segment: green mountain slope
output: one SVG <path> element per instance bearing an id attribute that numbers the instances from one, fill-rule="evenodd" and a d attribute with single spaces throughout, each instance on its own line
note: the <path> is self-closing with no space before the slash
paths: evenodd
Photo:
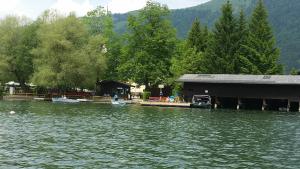
<path id="1" fill-rule="evenodd" d="M 300 47 L 300 4 L 299 0 L 265 0 L 265 4 L 269 12 L 269 19 L 273 27 L 274 32 L 277 39 L 277 43 L 281 50 L 281 62 L 285 65 L 287 72 L 293 67 L 300 69 L 300 52 L 298 52 L 298 47 Z M 220 15 L 220 7 L 228 0 L 211 0 L 211 1 L 194 7 L 182 9 L 172 10 L 171 13 L 171 20 L 173 24 L 177 30 L 178 37 L 182 38 L 186 37 L 187 33 L 190 28 L 192 23 L 197 16 L 202 23 L 206 25 L 212 29 L 216 20 Z M 255 7 L 257 0 L 231 0 L 234 6 L 236 14 L 240 9 L 244 9 L 244 10 L 249 17 L 253 8 Z M 130 13 L 125 14 L 118 14 L 114 15 L 114 19 L 117 32 L 124 33 L 126 29 L 126 22 L 127 18 Z"/>

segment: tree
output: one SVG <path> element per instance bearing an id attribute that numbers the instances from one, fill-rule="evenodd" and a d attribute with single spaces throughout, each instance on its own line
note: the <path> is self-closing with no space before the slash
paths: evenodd
<path id="1" fill-rule="evenodd" d="M 197 52 L 196 48 L 194 48 L 186 47 L 188 46 L 184 43 L 178 47 L 178 52 L 177 57 L 173 57 L 172 62 L 171 72 L 172 72 L 175 79 L 172 80 L 176 80 L 179 77 L 184 74 L 198 74 L 203 73 L 203 69 L 202 71 L 203 65 L 203 53 L 201 52 Z"/>
<path id="2" fill-rule="evenodd" d="M 64 89 L 77 87 L 80 88 L 86 87 L 93 88 L 97 78 L 100 78 L 101 72 L 104 68 L 102 62 L 104 62 L 102 55 L 104 42 L 102 37 L 98 35 L 90 38 L 88 32 L 88 31 L 82 21 L 76 18 L 75 14 L 71 14 L 66 18 L 54 15 L 48 16 L 55 18 L 49 19 L 44 19 L 40 29 L 38 31 L 38 37 L 40 42 L 37 48 L 32 51 L 35 56 L 34 64 L 35 66 L 35 70 L 32 80 L 38 85 L 48 87 Z M 41 17 L 45 18 L 45 16 Z"/>
<path id="3" fill-rule="evenodd" d="M 147 89 L 151 86 L 164 82 L 167 78 L 171 76 L 170 70 L 171 60 L 175 50 L 176 40 L 176 34 L 175 30 L 168 19 L 169 14 L 169 10 L 167 7 L 155 2 L 148 1 L 145 8 L 144 8 L 135 16 L 130 16 L 128 19 L 128 35 L 126 39 L 126 46 L 123 51 L 122 63 L 118 69 L 125 81 L 129 79 L 141 84 L 145 84 Z"/>
<path id="4" fill-rule="evenodd" d="M 236 65 L 238 59 L 236 54 L 238 49 L 238 39 L 237 26 L 237 22 L 233 15 L 233 11 L 232 4 L 228 1 L 222 8 L 222 14 L 218 21 L 216 22 L 214 32 L 213 30 L 213 35 L 212 39 L 208 42 L 209 46 L 207 50 L 206 55 L 204 58 L 206 73 L 229 73 L 227 74 L 235 73 L 235 69 Z"/>
<path id="5" fill-rule="evenodd" d="M 276 47 L 275 40 L 271 27 L 268 21 L 268 15 L 262 0 L 259 0 L 257 5 L 253 12 L 249 25 L 249 34 L 246 45 L 244 46 L 246 51 L 245 56 L 253 65 L 253 70 L 249 73 L 258 74 L 280 74 L 283 70 L 282 66 L 278 64 L 278 61 L 280 53 L 278 48 Z"/>
<path id="6" fill-rule="evenodd" d="M 297 68 L 292 68 L 290 72 L 290 75 L 299 75 L 299 70 L 295 69 Z"/>
<path id="7" fill-rule="evenodd" d="M 36 22 L 32 23 L 26 18 L 22 18 L 11 16 L 9 16 L 0 22 L 0 42 L 1 40 L 0 54 L 1 62 L 0 67 L 2 76 L 2 80 L 15 80 L 19 82 L 23 90 L 26 90 L 26 86 L 25 83 L 29 81 L 33 72 L 33 57 L 31 53 L 31 50 L 36 47 L 38 42 L 36 37 L 36 32 L 39 26 Z"/>
<path id="8" fill-rule="evenodd" d="M 106 29 L 105 20 L 109 19 L 108 18 L 108 11 L 104 11 L 106 10 L 101 6 L 98 6 L 97 8 L 91 11 L 90 10 L 84 18 L 83 16 L 83 20 L 87 23 L 90 34 L 95 35 L 100 34 L 104 34 Z"/>
<path id="9" fill-rule="evenodd" d="M 238 59 L 237 58 L 237 62 L 235 65 L 235 73 L 239 74 L 237 73 L 251 74 L 255 68 L 255 65 L 246 57 L 247 53 L 244 46 L 246 45 L 248 37 L 249 37 L 249 31 L 248 24 L 246 20 L 245 14 L 242 8 L 240 11 L 238 22 L 238 28 L 237 32 L 238 36 L 238 49 L 236 54 Z"/>
<path id="10" fill-rule="evenodd" d="M 207 27 L 203 28 L 202 27 L 200 24 L 200 22 L 197 17 L 192 25 L 191 30 L 189 32 L 187 39 L 187 43 L 188 47 L 195 48 L 197 52 L 204 52 L 206 49 L 207 45 L 208 31 Z"/>
<path id="11" fill-rule="evenodd" d="M 117 80 L 119 79 L 117 68 L 118 68 L 120 63 L 121 47 L 121 42 L 120 37 L 116 34 L 114 33 L 113 28 L 114 28 L 112 15 L 110 11 L 105 11 L 103 7 L 99 6 L 97 8 L 87 13 L 87 14 L 84 18 L 87 24 L 90 31 L 89 31 L 92 36 L 97 35 L 101 35 L 105 40 L 104 44 L 107 51 L 105 54 L 106 58 L 106 67 L 107 67 L 104 75 L 103 76 L 104 79 Z"/>

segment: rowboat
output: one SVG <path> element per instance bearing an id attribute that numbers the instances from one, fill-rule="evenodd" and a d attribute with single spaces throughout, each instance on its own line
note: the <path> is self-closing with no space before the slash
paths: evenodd
<path id="1" fill-rule="evenodd" d="M 68 99 L 65 95 L 64 97 L 52 98 L 52 102 L 57 103 L 79 103 L 80 101 L 72 99 Z"/>

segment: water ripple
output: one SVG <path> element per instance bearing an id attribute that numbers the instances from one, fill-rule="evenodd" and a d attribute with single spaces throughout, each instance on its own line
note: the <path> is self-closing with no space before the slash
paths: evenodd
<path id="1" fill-rule="evenodd" d="M 298 168 L 300 164 L 300 114 L 283 114 L 268 112 L 256 112 L 220 110 L 214 111 L 191 109 L 164 108 L 129 106 L 119 108 L 108 105 L 88 104 L 69 105 L 31 102 L 0 102 L 0 168 Z M 16 111 L 12 116 L 9 111 Z"/>

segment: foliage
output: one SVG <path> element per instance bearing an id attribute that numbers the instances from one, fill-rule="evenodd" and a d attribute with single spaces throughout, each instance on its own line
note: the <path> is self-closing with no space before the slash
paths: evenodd
<path id="1" fill-rule="evenodd" d="M 176 32 L 169 19 L 174 17 L 166 6 L 148 0 L 146 7 L 139 11 L 131 13 L 128 19 L 127 33 L 122 37 L 114 32 L 114 24 L 112 14 L 99 6 L 84 17 L 78 18 L 72 13 L 68 16 L 62 16 L 56 11 L 46 11 L 36 21 L 32 22 L 27 19 L 10 16 L 0 21 L 0 84 L 11 80 L 18 81 L 25 87 L 25 82 L 33 82 L 43 88 L 56 88 L 60 89 L 73 88 L 84 88 L 93 89 L 96 82 L 103 79 L 129 81 L 135 82 L 141 85 L 146 85 L 146 90 L 159 84 L 171 85 L 177 94 L 183 87 L 175 81 L 180 75 L 190 73 L 265 74 L 282 74 L 282 66 L 278 64 L 279 50 L 276 46 L 275 38 L 268 20 L 268 15 L 262 0 L 259 1 L 249 20 L 247 18 L 253 3 L 248 0 L 244 1 L 246 5 L 245 10 L 240 10 L 239 16 L 235 11 L 236 0 L 232 1 L 233 5 L 228 1 L 223 5 L 219 19 L 219 11 L 215 10 L 221 0 L 213 6 L 214 0 L 204 5 L 204 6 L 213 8 L 216 15 L 209 16 L 213 20 L 218 19 L 211 32 L 208 28 L 209 24 L 201 15 L 209 12 L 200 13 L 199 17 L 207 26 L 201 25 L 199 19 L 192 18 L 193 23 L 185 40 L 176 39 Z M 293 70 L 293 75 L 297 71 Z M 144 97 L 148 97 L 146 92 Z M 194 6 L 193 10 L 198 9 Z M 273 0 L 265 0 L 268 2 Z"/>
<path id="2" fill-rule="evenodd" d="M 37 23 L 30 23 L 27 18 L 22 18 L 11 16 L 9 16 L 0 22 L 0 39 L 1 43 L 0 52 L 0 57 L 1 61 L 0 66 L 0 78 L 2 81 L 13 80 L 20 81 L 21 87 L 25 88 L 25 82 L 29 80 L 33 72 L 33 67 L 31 50 L 36 47 L 37 43 L 36 32 L 39 26 Z"/>
<path id="3" fill-rule="evenodd" d="M 3 87 L 0 83 L 0 99 L 1 101 L 1 97 L 3 96 L 4 89 L 3 91 Z"/>
<path id="4" fill-rule="evenodd" d="M 282 73 L 282 66 L 278 64 L 279 55 L 279 50 L 275 44 L 275 39 L 273 35 L 271 27 L 268 21 L 268 15 L 262 0 L 259 0 L 257 6 L 253 12 L 249 25 L 249 35 L 244 46 L 245 52 L 244 50 L 244 55 L 252 64 L 250 70 L 246 73 L 257 74 L 278 74 Z"/>
<path id="5" fill-rule="evenodd" d="M 144 90 L 143 95 L 142 97 L 144 101 L 148 100 L 150 98 L 151 94 L 151 92 L 145 91 Z"/>
<path id="6" fill-rule="evenodd" d="M 294 67 L 298 69 L 300 68 L 300 54 L 298 50 L 300 43 L 300 30 L 299 26 L 300 22 L 300 5 L 299 0 L 264 0 L 265 5 L 268 11 L 269 15 L 268 21 L 272 25 L 277 44 L 276 46 L 280 48 L 281 54 L 280 61 L 284 66 L 287 74 L 291 68 Z M 186 37 L 191 25 L 196 18 L 200 18 L 199 19 L 203 25 L 207 25 L 211 30 L 214 26 L 214 24 L 221 14 L 219 9 L 228 0 L 212 0 L 208 2 L 194 7 L 181 9 L 171 10 L 170 18 L 172 23 L 176 29 L 178 37 L 184 39 Z M 235 10 L 235 15 L 238 16 L 241 9 L 243 9 L 247 17 L 250 16 L 257 3 L 257 0 L 231 0 L 232 3 Z M 124 14 L 115 14 L 113 15 L 116 27 L 115 26 L 115 30 L 120 34 L 124 33 L 126 29 L 126 19 L 130 13 L 126 13 Z"/>
<path id="7" fill-rule="evenodd" d="M 294 68 L 292 68 L 290 72 L 290 75 L 299 75 L 299 70 L 298 70 Z"/>
<path id="8" fill-rule="evenodd" d="M 93 10 L 88 12 L 86 16 L 83 17 L 84 22 L 88 25 L 88 29 L 90 34 L 94 35 L 101 34 L 105 34 L 103 33 L 107 30 L 106 29 L 105 21 L 109 19 L 107 16 L 107 12 L 103 7 L 99 6 L 97 8 Z"/>
<path id="9" fill-rule="evenodd" d="M 106 52 L 106 64 L 107 70 L 106 68 L 105 73 L 103 76 L 106 80 L 118 80 L 119 78 L 117 69 L 119 66 L 120 62 L 121 48 L 121 44 L 120 37 L 118 37 L 118 35 L 114 33 L 113 26 L 114 28 L 113 22 L 112 15 L 109 11 L 105 11 L 103 7 L 99 6 L 96 9 L 89 12 L 87 14 L 84 18 L 85 23 L 88 25 L 89 31 L 92 36 L 97 35 L 102 35 L 105 39 L 105 46 L 102 46 L 105 48 Z"/>
<path id="10" fill-rule="evenodd" d="M 178 50 L 176 55 L 177 56 L 172 58 L 172 65 L 170 69 L 173 74 L 173 78 L 170 81 L 170 83 L 175 82 L 177 78 L 184 74 L 192 74 L 203 73 L 203 57 L 204 57 L 202 52 L 197 52 L 197 49 L 188 47 L 185 42 L 182 42 L 182 43 L 178 45 Z"/>
<path id="11" fill-rule="evenodd" d="M 207 42 L 209 34 L 208 32 L 208 28 L 206 27 L 203 28 L 200 24 L 200 22 L 197 17 L 196 19 L 193 23 L 190 31 L 189 32 L 187 39 L 187 46 L 191 48 L 195 48 L 196 50 L 196 52 L 203 52 L 206 50 L 207 46 Z"/>
<path id="12" fill-rule="evenodd" d="M 216 22 L 215 27 L 213 31 L 213 36 L 209 43 L 209 46 L 205 55 L 204 60 L 205 73 L 218 73 L 229 74 L 236 73 L 236 70 L 235 70 L 238 59 L 236 54 L 238 49 L 238 39 L 239 41 L 237 26 L 237 21 L 233 14 L 233 10 L 232 5 L 229 1 L 222 7 L 222 14 L 218 21 Z"/>
<path id="13" fill-rule="evenodd" d="M 126 46 L 123 50 L 123 54 L 122 63 L 118 70 L 122 74 L 122 78 L 126 79 L 130 79 L 134 81 L 139 84 L 145 84 L 147 89 L 151 85 L 155 85 L 161 83 L 171 76 L 169 69 L 171 65 L 171 58 L 175 50 L 176 38 L 175 31 L 167 18 L 169 14 L 169 11 L 167 7 L 151 1 L 148 1 L 146 7 L 142 9 L 137 16 L 130 16 L 128 20 L 128 35 L 126 39 Z"/>
<path id="14" fill-rule="evenodd" d="M 89 87 L 91 88 L 99 77 L 103 68 L 102 64 L 103 60 L 102 53 L 103 41 L 101 36 L 88 37 L 88 32 L 84 24 L 73 15 L 72 14 L 67 17 L 57 17 L 51 20 L 51 22 L 46 22 L 42 23 L 41 27 L 38 31 L 38 36 L 40 43 L 36 49 L 33 52 L 35 56 L 35 71 L 32 79 L 34 83 L 41 86 L 50 87 L 71 88 L 80 87 L 78 88 Z"/>

